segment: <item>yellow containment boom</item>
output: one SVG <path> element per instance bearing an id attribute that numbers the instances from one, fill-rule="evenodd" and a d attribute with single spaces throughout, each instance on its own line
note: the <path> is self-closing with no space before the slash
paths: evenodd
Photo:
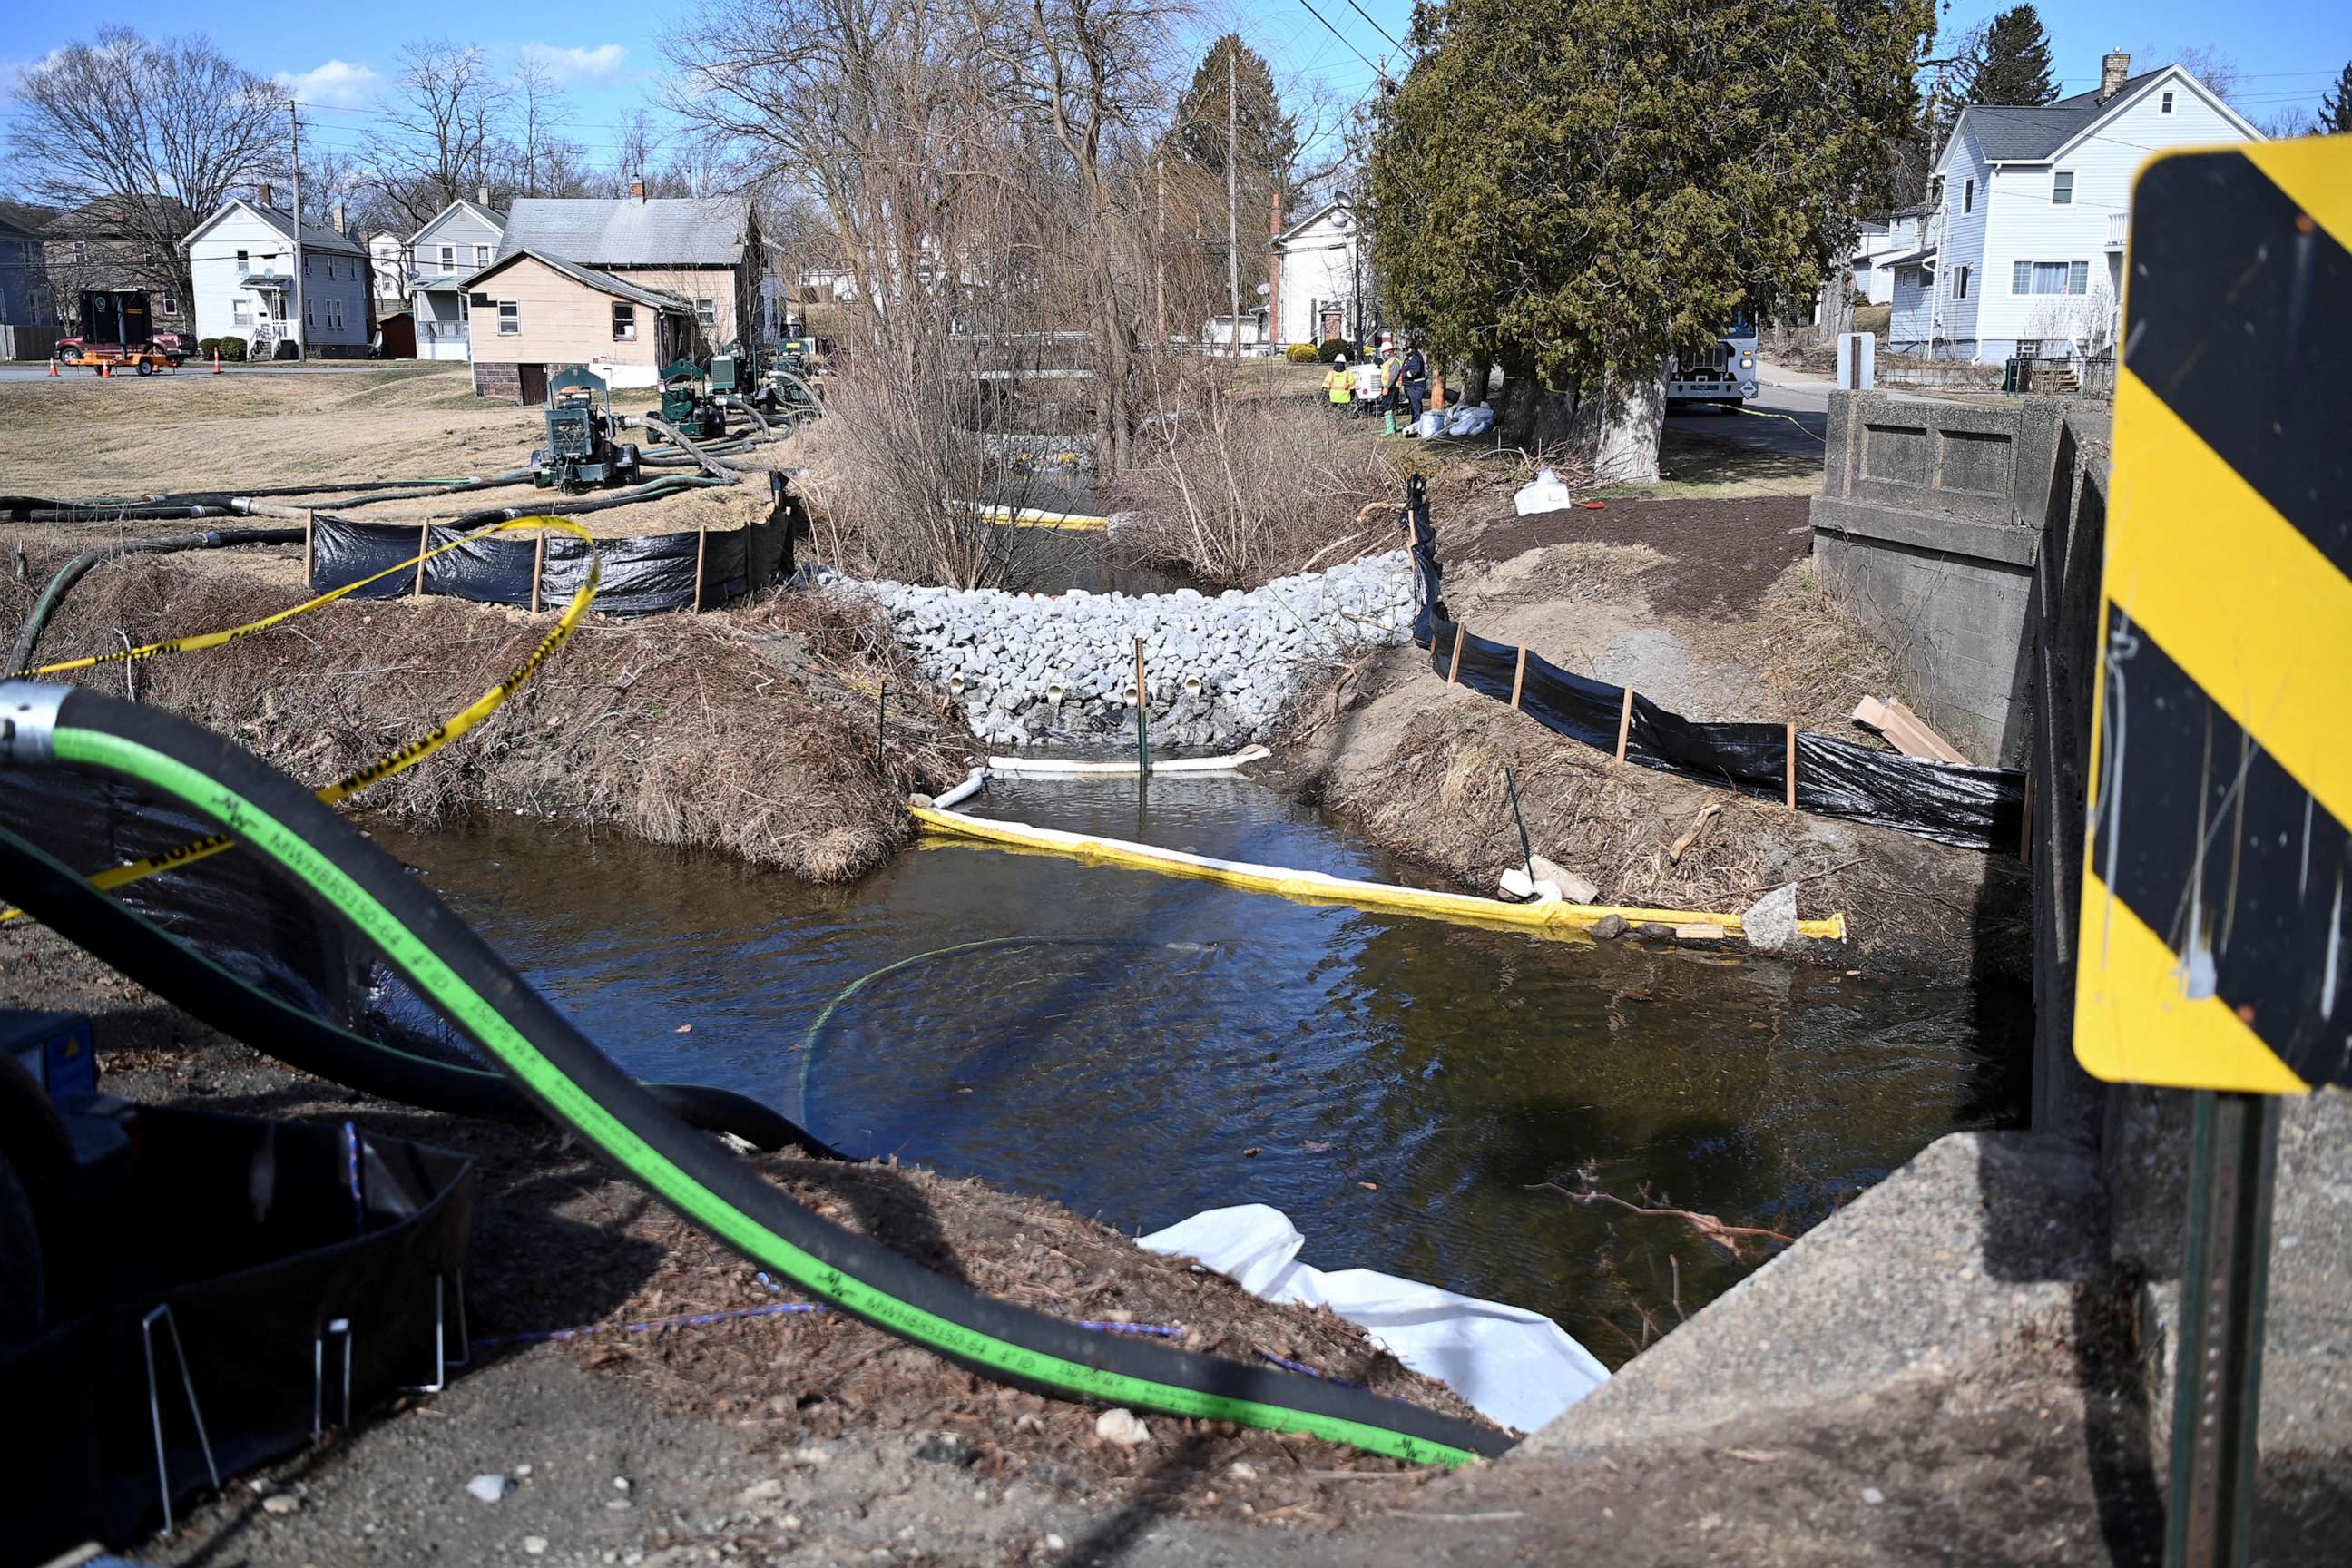
<path id="1" fill-rule="evenodd" d="M 1337 878 L 1322 873 L 1225 860 L 1137 843 L 979 817 L 933 805 L 909 805 L 909 813 L 927 832 L 1009 849 L 1057 854 L 1075 858 L 1206 880 L 1304 902 L 1338 903 L 1432 919 L 1567 932 L 1586 931 L 1612 914 L 1632 924 L 1709 925 L 1733 936 L 1745 934 L 1739 916 L 1724 913 L 1576 904 L 1559 901 L 1515 903 L 1473 895 Z M 1799 923 L 1799 932 L 1805 937 L 1842 941 L 1846 931 L 1843 913 Z"/>

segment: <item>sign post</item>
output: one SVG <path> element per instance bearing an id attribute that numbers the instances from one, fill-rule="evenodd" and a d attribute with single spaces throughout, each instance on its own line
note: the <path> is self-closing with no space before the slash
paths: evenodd
<path id="1" fill-rule="evenodd" d="M 2166 1561 L 2231 1568 L 2247 1561 L 2255 1494 L 2261 1364 L 2280 1096 L 2352 1080 L 2352 719 L 2345 672 L 2352 668 L 2352 475 L 2341 374 L 2352 351 L 2352 140 L 2327 138 L 2158 153 L 2136 176 L 2116 393 L 2076 980 L 2075 1056 L 2095 1078 L 2194 1091 Z"/>

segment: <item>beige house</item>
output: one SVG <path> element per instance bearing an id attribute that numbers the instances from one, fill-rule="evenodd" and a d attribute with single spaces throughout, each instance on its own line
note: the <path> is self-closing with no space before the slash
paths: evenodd
<path id="1" fill-rule="evenodd" d="M 615 388 L 652 387 L 665 366 L 694 350 L 696 310 L 691 300 L 557 257 L 525 249 L 507 254 L 467 281 L 472 325 L 473 379 L 476 395 L 529 405 L 544 404 L 551 373 L 583 365 Z"/>

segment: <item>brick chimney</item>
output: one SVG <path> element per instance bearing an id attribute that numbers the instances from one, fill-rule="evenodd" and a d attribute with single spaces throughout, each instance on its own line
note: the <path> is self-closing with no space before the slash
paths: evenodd
<path id="1" fill-rule="evenodd" d="M 646 193 L 643 179 L 636 179 L 630 182 L 629 194 L 631 198 L 643 202 L 646 198 Z"/>
<path id="2" fill-rule="evenodd" d="M 1267 264 L 1268 273 L 1267 310 L 1268 320 L 1264 340 L 1269 345 L 1282 342 L 1280 308 L 1281 255 L 1269 248 Z M 1277 190 L 1271 198 L 1271 237 L 1278 237 L 1284 227 L 1282 194 Z"/>
<path id="3" fill-rule="evenodd" d="M 264 207 L 275 207 L 273 187 L 268 183 L 259 183 L 255 186 L 255 197 L 257 204 Z"/>
<path id="4" fill-rule="evenodd" d="M 347 211 L 345 203 L 339 200 L 331 206 L 331 223 L 337 234 L 347 234 Z"/>
<path id="5" fill-rule="evenodd" d="M 2109 53 L 2103 58 L 2099 101 L 2105 103 L 2119 93 L 2130 74 L 2131 56 L 2126 52 L 2118 51 Z"/>

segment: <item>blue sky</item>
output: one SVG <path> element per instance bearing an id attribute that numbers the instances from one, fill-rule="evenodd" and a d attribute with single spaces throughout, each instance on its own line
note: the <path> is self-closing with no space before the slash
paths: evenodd
<path id="1" fill-rule="evenodd" d="M 2284 0 L 2228 11 L 2183 0 L 2054 0 L 2041 8 L 2066 91 L 2095 86 L 2099 57 L 2112 47 L 2131 49 L 2140 66 L 2157 63 L 2147 52 L 2202 45 L 2219 49 L 2243 74 L 2239 94 L 2245 111 L 2259 121 L 2289 103 L 2310 108 L 2352 53 L 2352 6 L 2342 0 Z M 348 150 L 356 144 L 371 99 L 398 69 L 403 12 L 394 8 L 389 25 L 354 26 L 363 13 L 340 7 L 277 7 L 257 26 L 249 8 L 214 0 L 110 6 L 94 16 L 158 36 L 203 29 L 257 71 L 286 80 L 315 110 L 307 120 L 317 142 Z M 451 31 L 488 48 L 503 65 L 532 52 L 560 79 L 573 105 L 569 133 L 599 163 L 608 161 L 619 117 L 648 101 L 665 66 L 659 45 L 663 32 L 691 13 L 677 0 L 516 0 L 478 12 Z M 1405 32 L 1411 0 L 1211 0 L 1200 22 L 1203 36 L 1234 26 L 1274 63 L 1278 79 L 1302 92 L 1311 85 L 1341 108 L 1366 96 L 1376 78 L 1375 61 L 1395 66 Z M 31 62 L 56 47 L 92 34 L 98 22 L 77 7 L 25 5 L 0 47 L 0 72 Z M 1959 0 L 1947 15 L 1955 30 L 1994 10 Z"/>

